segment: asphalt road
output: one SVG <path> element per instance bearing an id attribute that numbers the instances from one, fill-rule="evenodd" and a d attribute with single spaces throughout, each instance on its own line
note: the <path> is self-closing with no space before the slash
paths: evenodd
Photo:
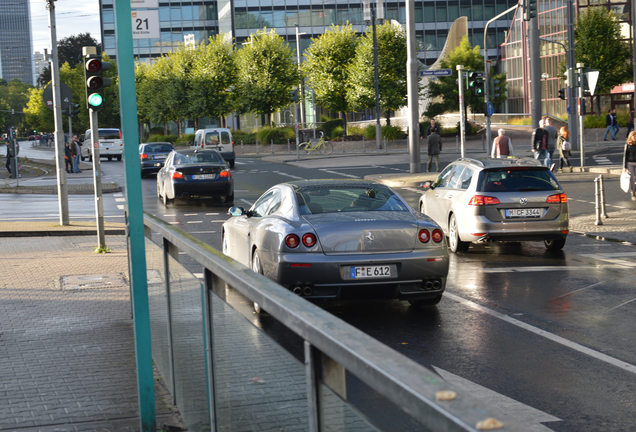
<path id="1" fill-rule="evenodd" d="M 327 310 L 484 400 L 492 407 L 513 414 L 537 431 L 631 431 L 636 423 L 635 397 L 636 349 L 631 334 L 635 325 L 633 280 L 636 266 L 636 251 L 632 246 L 595 240 L 571 234 L 562 253 L 549 253 L 541 243 L 473 245 L 466 254 L 452 255 L 446 296 L 438 306 L 419 311 L 400 301 L 334 303 L 323 305 Z M 246 158 L 238 159 L 234 171 L 236 192 L 235 205 L 250 206 L 270 185 L 294 179 L 319 178 L 356 178 L 371 174 L 408 171 L 408 163 L 387 157 L 361 157 L 354 161 L 309 162 L 287 165 Z M 221 248 L 221 226 L 226 217 L 227 206 L 220 199 L 198 202 L 178 201 L 165 208 L 157 198 L 155 178 L 142 179 L 145 210 L 189 232 L 217 249 Z M 408 421 L 392 423 L 386 403 L 349 376 L 348 398 L 388 430 L 405 431 L 418 429 Z M 229 300 L 244 316 L 297 356 L 302 345 L 270 316 L 252 314 L 250 301 L 232 293 Z M 562 180 L 573 215 L 593 213 L 594 209 L 594 174 L 577 174 Z M 54 196 L 0 197 L 0 219 L 4 221 L 12 199 L 20 199 L 31 217 L 49 217 L 57 212 L 57 200 Z M 69 196 L 71 218 L 94 216 L 94 199 L 90 196 Z M 105 197 L 104 209 L 109 221 L 123 221 L 123 193 Z M 634 208 L 612 179 L 607 179 L 606 186 L 610 205 Z M 122 163 L 102 161 L 103 179 L 124 184 Z M 417 187 L 395 189 L 415 207 L 419 194 Z M 195 274 L 202 270 L 183 257 L 182 263 Z M 595 155 L 613 160 L 618 156 L 609 151 L 607 155 Z"/>

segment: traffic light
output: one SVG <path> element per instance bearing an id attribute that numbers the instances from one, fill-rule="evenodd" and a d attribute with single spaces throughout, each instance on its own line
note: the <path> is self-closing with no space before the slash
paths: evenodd
<path id="1" fill-rule="evenodd" d="M 87 97 L 87 108 L 97 112 L 101 109 L 104 103 L 104 88 L 109 86 L 111 83 L 111 79 L 103 78 L 103 72 L 110 68 L 110 62 L 103 62 L 100 57 L 92 55 L 85 57 L 85 78 Z"/>
<path id="2" fill-rule="evenodd" d="M 501 80 L 497 79 L 491 79 L 491 83 L 492 95 L 491 100 L 495 100 L 501 97 Z"/>
<path id="3" fill-rule="evenodd" d="M 71 115 L 74 116 L 78 115 L 80 111 L 80 105 L 78 104 L 74 103 L 70 105 L 71 109 Z"/>
<path id="4" fill-rule="evenodd" d="M 298 91 L 297 89 L 289 92 L 290 96 L 290 101 L 297 103 L 299 102 Z"/>
<path id="5" fill-rule="evenodd" d="M 536 17 L 537 13 L 537 0 L 523 0 L 523 9 L 524 15 L 523 20 L 528 21 Z"/>
<path id="6" fill-rule="evenodd" d="M 558 96 L 561 100 L 565 100 L 566 99 L 565 90 L 564 88 L 558 90 Z"/>
<path id="7" fill-rule="evenodd" d="M 484 96 L 484 91 L 483 72 L 478 72 L 470 71 L 469 74 L 469 89 L 471 89 L 475 95 L 480 96 Z"/>

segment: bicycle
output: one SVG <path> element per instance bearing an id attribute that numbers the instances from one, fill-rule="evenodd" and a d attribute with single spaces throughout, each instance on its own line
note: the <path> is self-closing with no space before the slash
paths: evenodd
<path id="1" fill-rule="evenodd" d="M 322 138 L 315 140 L 311 140 L 307 142 L 304 142 L 299 145 L 299 149 L 300 153 L 304 155 L 308 155 L 313 152 L 318 151 L 324 155 L 330 155 L 333 151 L 333 145 L 330 141 L 326 141 Z"/>

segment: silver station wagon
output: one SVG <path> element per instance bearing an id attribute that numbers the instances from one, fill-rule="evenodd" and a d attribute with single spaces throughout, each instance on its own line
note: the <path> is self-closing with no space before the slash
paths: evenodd
<path id="1" fill-rule="evenodd" d="M 500 241 L 504 242 L 543 241 L 549 250 L 559 250 L 564 247 L 569 228 L 569 214 L 567 197 L 553 173 L 537 161 L 529 158 L 481 159 L 461 158 L 448 165 L 434 182 L 425 182 L 422 186 L 425 190 L 419 201 L 419 209 L 438 223 L 447 235 L 451 252 L 466 252 L 471 243 Z"/>

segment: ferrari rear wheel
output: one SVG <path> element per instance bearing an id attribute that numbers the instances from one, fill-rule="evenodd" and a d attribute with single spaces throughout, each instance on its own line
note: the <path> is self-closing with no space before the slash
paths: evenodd
<path id="1" fill-rule="evenodd" d="M 252 261 L 252 269 L 254 272 L 262 275 L 263 273 L 262 267 L 258 250 L 255 250 L 253 254 Z M 259 304 L 255 302 L 253 302 L 253 307 L 256 314 L 259 314 L 263 312 L 263 311 Z"/>

